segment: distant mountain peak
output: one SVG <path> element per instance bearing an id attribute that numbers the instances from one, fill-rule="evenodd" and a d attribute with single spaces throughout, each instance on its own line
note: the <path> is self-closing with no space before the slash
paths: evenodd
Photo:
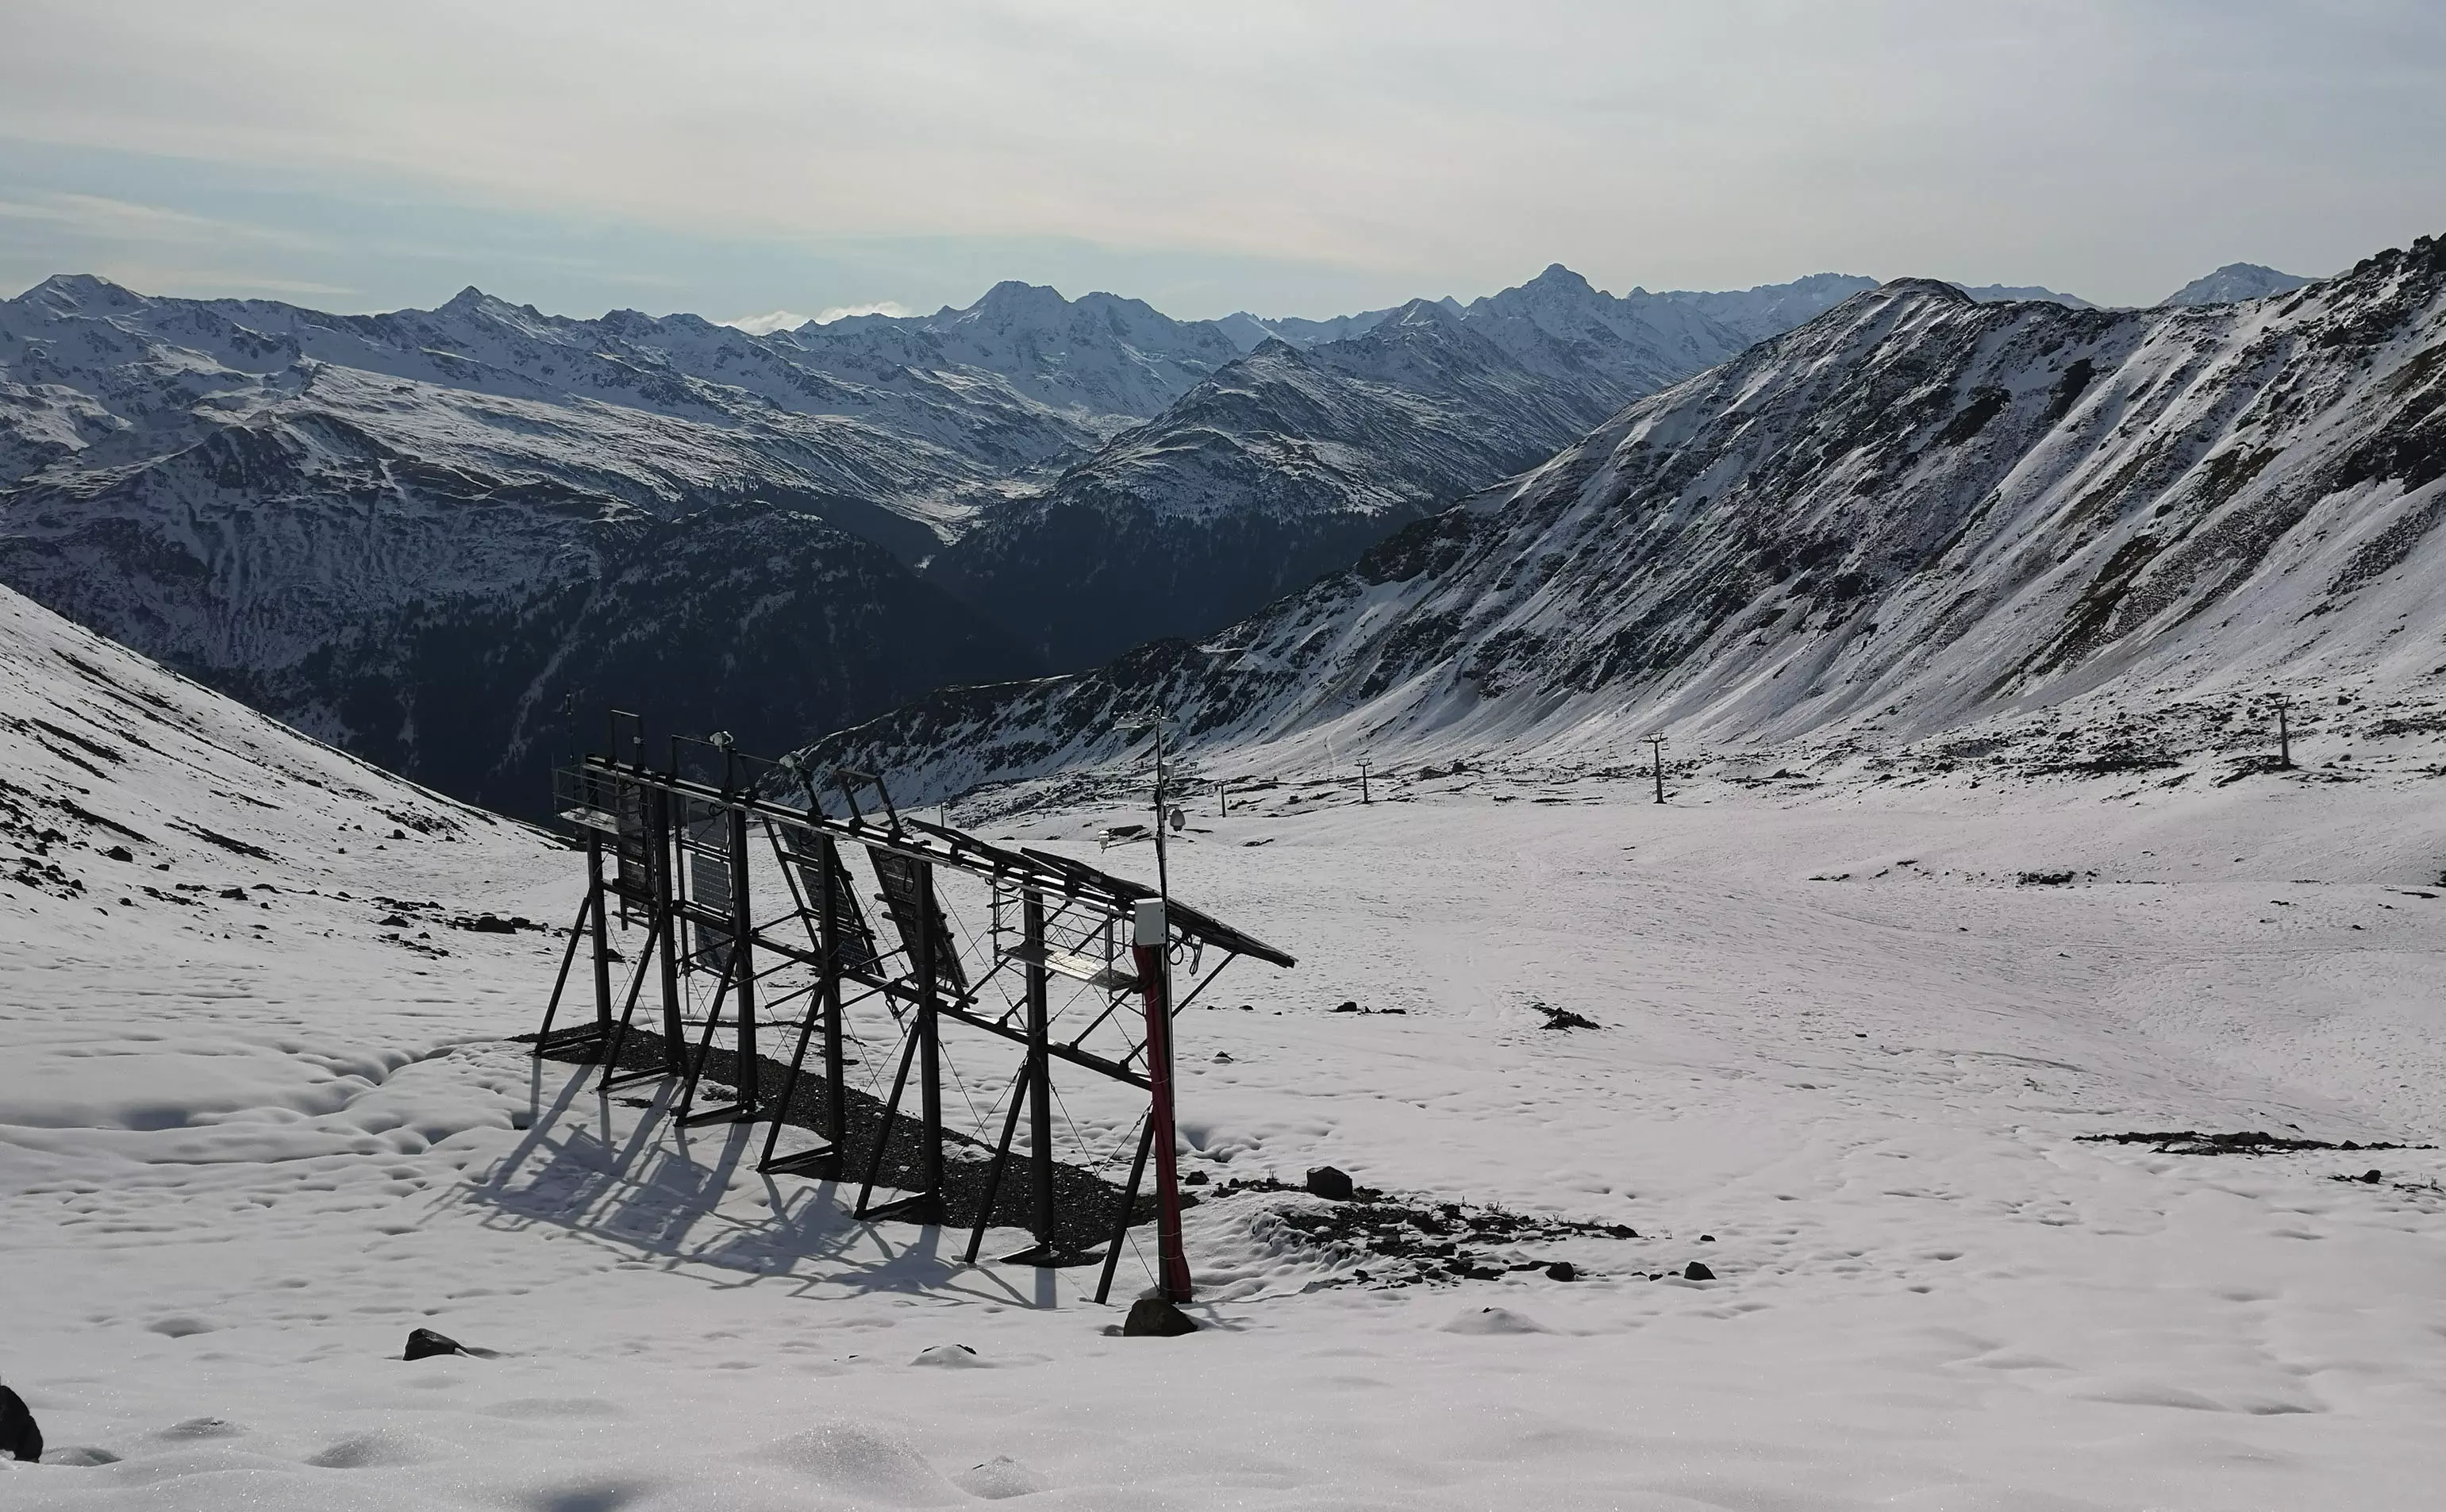
<path id="1" fill-rule="evenodd" d="M 1524 289 L 1564 292 L 1593 296 L 1599 293 L 1584 275 L 1559 262 L 1550 263 L 1540 274 L 1520 287 Z"/>
<path id="2" fill-rule="evenodd" d="M 1456 327 L 1458 318 L 1456 312 L 1443 302 L 1421 297 L 1413 299 L 1402 306 L 1382 324 L 1445 329 Z"/>
<path id="3" fill-rule="evenodd" d="M 2098 308 L 2094 304 L 2078 296 L 2040 286 L 2012 286 L 1998 284 L 1980 286 L 1954 284 L 1954 288 L 1977 303 L 2038 302 L 2054 304 L 2072 309 L 2086 310 Z"/>
<path id="4" fill-rule="evenodd" d="M 1889 280 L 1877 289 L 1878 293 L 1893 296 L 1915 294 L 1935 297 L 1953 304 L 1970 304 L 1979 302 L 1972 293 L 1957 284 L 1938 279 L 1917 276 L 1907 276 Z"/>
<path id="5" fill-rule="evenodd" d="M 124 308 L 142 302 L 143 297 L 107 279 L 90 274 L 59 274 L 47 278 L 21 296 L 64 311 L 93 307 Z"/>
<path id="6" fill-rule="evenodd" d="M 947 312 L 952 318 L 964 314 L 984 314 L 1004 315 L 1061 311 L 1071 303 L 1054 287 L 1029 284 L 1019 279 L 999 281 L 965 312 Z"/>
<path id="7" fill-rule="evenodd" d="M 2160 303 L 2169 306 L 2200 306 L 2230 303 L 2290 293 L 2316 280 L 2255 263 L 2239 262 L 2229 264 L 2184 286 Z"/>

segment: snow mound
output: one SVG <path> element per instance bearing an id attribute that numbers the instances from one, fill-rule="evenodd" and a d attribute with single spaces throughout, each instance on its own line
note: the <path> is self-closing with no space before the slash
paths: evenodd
<path id="1" fill-rule="evenodd" d="M 911 1362 L 914 1366 L 957 1370 L 990 1369 L 994 1363 L 980 1356 L 973 1348 L 961 1344 L 937 1344 L 922 1350 Z"/>
<path id="2" fill-rule="evenodd" d="M 788 1438 L 765 1448 L 761 1456 L 847 1498 L 896 1506 L 934 1506 L 964 1500 L 963 1493 L 931 1465 L 908 1439 L 893 1431 L 844 1419 Z"/>
<path id="3" fill-rule="evenodd" d="M 972 1495 L 988 1500 L 1000 1500 L 1033 1494 L 1050 1489 L 1053 1484 L 1044 1476 L 1018 1461 L 1007 1456 L 999 1456 L 952 1477 L 955 1483 Z"/>
<path id="4" fill-rule="evenodd" d="M 1490 1335 L 1545 1333 L 1552 1331 L 1522 1314 L 1498 1306 L 1483 1306 L 1467 1311 L 1441 1326 L 1441 1332 L 1464 1334 Z"/>

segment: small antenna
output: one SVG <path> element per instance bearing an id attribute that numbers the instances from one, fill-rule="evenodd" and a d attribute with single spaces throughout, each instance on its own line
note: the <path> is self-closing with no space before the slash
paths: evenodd
<path id="1" fill-rule="evenodd" d="M 1661 805 L 1666 803 L 1662 772 L 1662 752 L 1667 738 L 1659 732 L 1645 738 L 1651 747 L 1655 794 L 1654 803 Z"/>
<path id="2" fill-rule="evenodd" d="M 1154 836 L 1158 874 L 1158 894 L 1169 910 L 1168 861 L 1166 843 L 1167 815 L 1166 784 L 1167 773 L 1164 736 L 1165 713 L 1158 706 L 1136 717 L 1121 721 L 1119 727 L 1124 729 L 1151 729 L 1154 737 L 1155 783 L 1153 797 Z"/>

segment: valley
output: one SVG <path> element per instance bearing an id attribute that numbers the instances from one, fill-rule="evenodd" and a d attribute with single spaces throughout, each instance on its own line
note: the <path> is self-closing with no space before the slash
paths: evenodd
<path id="1" fill-rule="evenodd" d="M 1259 1191 L 1212 1197 L 1188 1216 L 1202 1332 L 1179 1340 L 1115 1339 L 1081 1272 L 958 1264 L 938 1230 L 850 1221 L 834 1184 L 752 1173 L 757 1127 L 677 1130 L 662 1095 L 597 1097 L 587 1068 L 533 1060 L 506 1038 L 533 1027 L 560 950 L 554 935 L 448 928 L 484 912 L 563 921 L 577 895 L 571 853 L 353 763 L 4 597 L 11 865 L 54 869 L 0 892 L 10 921 L 0 985 L 0 1285 L 47 1305 L 9 1330 L 8 1367 L 51 1437 L 43 1465 L 0 1464 L 11 1503 L 47 1507 L 953 1505 L 1019 1495 L 1058 1503 L 1476 1505 L 1529 1485 L 1552 1506 L 2234 1508 L 2314 1501 L 2348 1484 L 2356 1507 L 2422 1506 L 2443 1375 L 2424 1321 L 2441 1301 L 2446 1165 L 2434 1148 L 2201 1157 L 2082 1140 L 2135 1129 L 2269 1130 L 2334 1144 L 2437 1143 L 2439 814 L 2418 764 L 2342 784 L 2258 773 L 2220 787 L 2136 791 L 2112 778 L 1895 785 L 1833 770 L 1799 787 L 1675 772 L 1662 807 L 1640 781 L 1505 769 L 1335 777 L 1289 774 L 1219 813 L 1202 799 L 1172 857 L 1176 887 L 1301 955 L 1180 1020 L 1185 1164 L 1223 1182 L 1332 1163 L 1393 1193 L 1624 1226 L 1638 1237 L 1473 1244 L 1501 1278 L 1403 1279 L 1369 1250 L 1311 1241 L 1292 1220 L 1330 1203 Z M 957 822 L 1132 872 L 1152 857 L 1095 843 L 1133 805 L 955 803 Z M 402 1362 L 410 1326 L 497 1352 Z M 952 1071 L 984 1113 L 999 1087 L 954 1052 Z M 1091 1142 L 1121 1128 L 1092 1099 L 1070 1106 Z M 1567 1007 L 1598 1027 L 1554 1031 L 1539 1007 Z"/>

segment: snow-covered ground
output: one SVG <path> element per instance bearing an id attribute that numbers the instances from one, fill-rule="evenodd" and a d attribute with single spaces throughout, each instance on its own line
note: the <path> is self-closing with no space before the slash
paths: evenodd
<path id="1" fill-rule="evenodd" d="M 1296 972 L 1237 966 L 1180 1030 L 1188 1165 L 1220 1180 L 1335 1164 L 1388 1191 L 1633 1226 L 1640 1236 L 1520 1247 L 1583 1273 L 1387 1287 L 1382 1261 L 1312 1248 L 1270 1216 L 1316 1200 L 1244 1192 L 1189 1214 L 1204 1332 L 1176 1341 L 1111 1337 L 1088 1272 L 959 1266 L 955 1236 L 848 1222 L 830 1184 L 753 1174 L 756 1130 L 672 1129 L 650 1087 L 598 1099 L 583 1068 L 532 1061 L 502 1037 L 532 1028 L 559 952 L 555 936 L 448 928 L 481 910 L 561 921 L 576 899 L 570 856 L 314 747 L 0 593 L 0 1375 L 33 1406 L 52 1446 L 40 1466 L 0 1462 L 0 1507 L 176 1509 L 513 1508 L 571 1512 L 957 1505 L 990 1497 L 1067 1508 L 1909 1508 L 1973 1512 L 2435 1505 L 2446 1390 L 2446 1155 L 2429 1149 L 2208 1158 L 2077 1141 L 2084 1132 L 2190 1128 L 2429 1143 L 2446 1123 L 2446 1040 L 2438 1033 L 2446 810 L 2422 776 L 2122 794 L 2109 782 L 1911 788 L 1692 785 L 1660 808 L 1638 783 L 1447 780 L 1279 787 L 1194 824 L 1172 867 L 1182 895 L 1300 955 Z M 1099 810 L 968 815 L 979 829 L 1093 855 Z M 416 1325 L 499 1355 L 399 1360 Z M 953 1042 L 982 1109 L 1003 1058 Z M 1549 1031 L 1539 1002 L 1603 1027 Z M 1063 1086 L 1091 1136 L 1100 1125 L 1089 1088 Z"/>

